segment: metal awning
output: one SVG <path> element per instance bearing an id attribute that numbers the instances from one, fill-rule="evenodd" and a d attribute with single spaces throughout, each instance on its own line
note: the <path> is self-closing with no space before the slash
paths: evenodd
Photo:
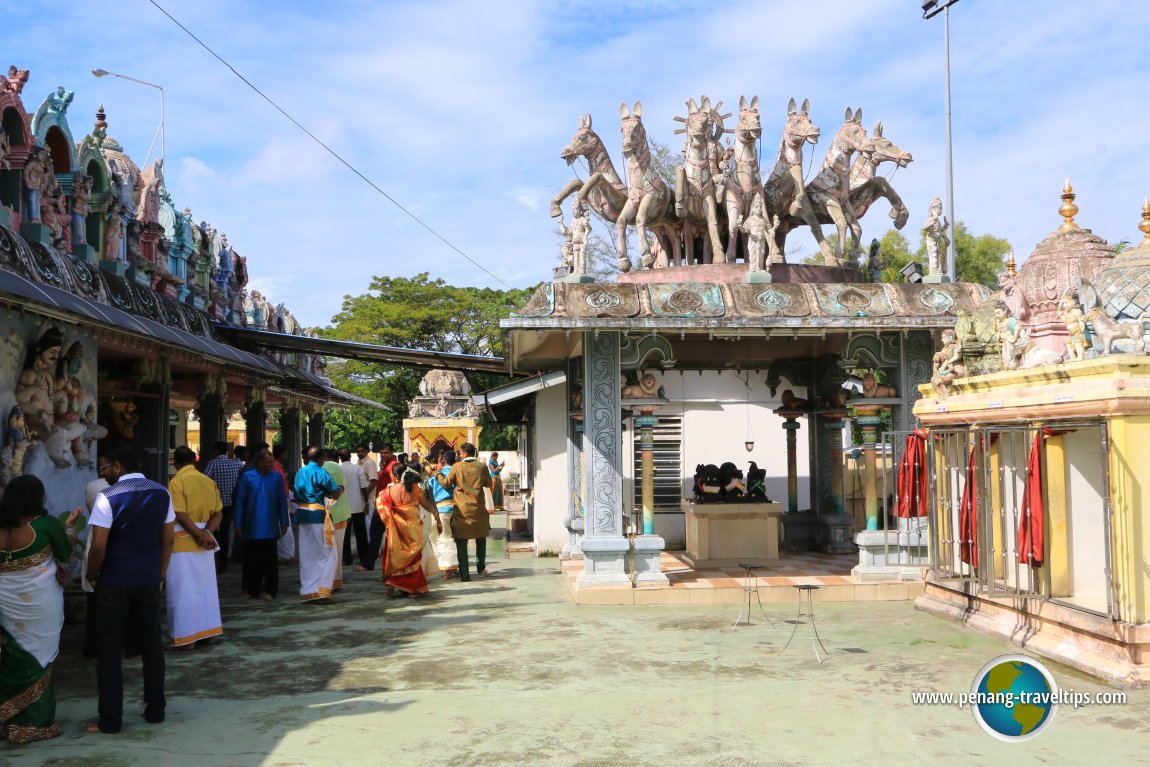
<path id="1" fill-rule="evenodd" d="M 381 362 L 418 367 L 487 372 L 509 375 L 505 358 L 402 348 L 300 335 L 295 335 L 237 327 L 216 322 L 215 327 L 218 332 L 234 341 L 270 349 L 302 352 L 332 357 L 372 362 Z"/>
<path id="2" fill-rule="evenodd" d="M 232 346 L 120 310 L 114 307 L 81 297 L 59 288 L 36 283 L 10 271 L 0 269 L 0 299 L 16 308 L 22 308 L 70 322 L 80 318 L 109 329 L 157 341 L 160 343 L 194 351 L 223 363 L 243 365 L 263 374 L 279 374 L 277 367 L 268 359 Z"/>
<path id="3" fill-rule="evenodd" d="M 496 408 L 506 411 L 511 403 L 550 387 L 564 385 L 566 381 L 566 373 L 562 370 L 554 370 L 510 383 L 473 396 L 472 400 L 476 407 L 486 413 L 496 422 L 519 421 L 519 418 L 507 418 L 508 412 L 497 413 Z"/>

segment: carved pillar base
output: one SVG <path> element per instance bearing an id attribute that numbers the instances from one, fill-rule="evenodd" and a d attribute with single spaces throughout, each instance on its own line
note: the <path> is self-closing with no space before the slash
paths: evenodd
<path id="1" fill-rule="evenodd" d="M 581 546 L 582 542 L 582 537 L 585 527 L 583 518 L 579 517 L 570 517 L 564 522 L 569 536 L 568 541 L 564 546 L 561 553 L 561 558 L 566 559 L 584 559 Z"/>
<path id="2" fill-rule="evenodd" d="M 644 534 L 634 537 L 634 548 L 633 569 L 636 586 L 664 586 L 669 585 L 669 580 L 661 569 L 661 554 L 665 547 L 665 541 L 661 536 Z"/>
<path id="3" fill-rule="evenodd" d="M 918 524 L 918 520 L 900 520 L 898 530 L 869 530 L 857 532 L 855 539 L 859 555 L 859 565 L 852 569 L 852 575 L 864 581 L 919 580 L 922 576 L 922 569 L 929 566 L 925 527 L 912 529 L 906 522 Z"/>
<path id="4" fill-rule="evenodd" d="M 854 553 L 856 548 L 850 537 L 850 530 L 854 521 L 853 516 L 841 512 L 832 514 L 819 515 L 817 520 L 818 526 L 818 550 L 824 553 Z"/>
<path id="5" fill-rule="evenodd" d="M 744 281 L 749 284 L 759 284 L 770 283 L 773 281 L 769 270 L 764 270 L 762 271 L 748 271 L 745 276 Z"/>
<path id="6" fill-rule="evenodd" d="M 630 544 L 627 538 L 620 536 L 583 537 L 581 548 L 584 559 L 584 571 L 578 575 L 578 585 L 583 586 L 608 586 L 612 585 L 631 586 L 631 581 L 628 571 L 628 560 L 630 552 Z"/>
<path id="7" fill-rule="evenodd" d="M 23 223 L 20 228 L 20 233 L 23 238 L 29 242 L 35 241 L 47 246 L 51 246 L 51 229 L 46 225 L 39 223 Z"/>
<path id="8" fill-rule="evenodd" d="M 94 267 L 99 264 L 100 258 L 98 251 L 90 245 L 86 244 L 75 244 L 73 247 L 73 253 L 79 260 L 83 261 L 89 265 Z"/>
<path id="9" fill-rule="evenodd" d="M 99 268 L 120 277 L 126 277 L 128 272 L 129 266 L 126 262 L 106 260 L 99 261 Z"/>

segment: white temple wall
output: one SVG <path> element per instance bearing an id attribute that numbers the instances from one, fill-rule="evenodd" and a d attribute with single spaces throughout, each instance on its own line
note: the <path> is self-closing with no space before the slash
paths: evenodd
<path id="1" fill-rule="evenodd" d="M 534 522 L 534 540 L 537 552 L 560 552 L 569 539 L 565 523 L 569 510 L 571 494 L 567 468 L 567 430 L 568 410 L 566 386 L 553 386 L 542 389 L 535 396 L 535 424 L 534 487 L 533 502 L 535 511 Z"/>

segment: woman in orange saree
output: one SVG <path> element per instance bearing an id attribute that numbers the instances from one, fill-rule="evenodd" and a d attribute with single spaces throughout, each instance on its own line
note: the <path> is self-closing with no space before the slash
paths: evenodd
<path id="1" fill-rule="evenodd" d="M 420 469 L 412 464 L 396 471 L 399 480 L 388 485 L 377 497 L 377 511 L 388 531 L 383 552 L 383 580 L 390 596 L 424 595 L 428 593 L 428 583 L 422 567 L 422 554 L 424 547 L 424 535 L 420 512 L 421 507 L 428 509 L 439 525 L 439 518 L 434 505 L 423 493 L 420 484 L 422 478 Z"/>

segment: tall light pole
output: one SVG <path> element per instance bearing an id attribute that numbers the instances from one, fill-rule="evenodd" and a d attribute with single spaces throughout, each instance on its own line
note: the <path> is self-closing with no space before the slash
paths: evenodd
<path id="1" fill-rule="evenodd" d="M 946 139 L 946 172 L 948 229 L 949 241 L 947 257 L 947 274 L 952 282 L 956 281 L 956 247 L 953 179 L 953 160 L 951 114 L 949 35 L 949 7 L 959 0 L 923 0 L 922 5 L 924 19 L 932 18 L 941 12 L 944 16 L 945 95 Z"/>
<path id="2" fill-rule="evenodd" d="M 121 74 L 110 72 L 99 68 L 95 68 L 90 71 L 95 77 L 100 78 L 107 76 L 111 76 L 140 84 L 157 89 L 160 93 L 161 115 L 161 122 L 149 148 L 143 167 L 147 167 L 147 162 L 151 155 L 157 136 L 161 139 L 161 162 L 165 156 L 165 117 L 164 90 L 162 86 Z"/>

